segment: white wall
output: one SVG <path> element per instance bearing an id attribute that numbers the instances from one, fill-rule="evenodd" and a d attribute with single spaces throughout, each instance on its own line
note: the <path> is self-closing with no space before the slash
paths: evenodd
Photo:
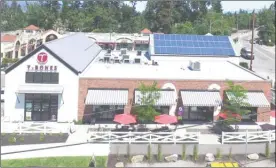
<path id="1" fill-rule="evenodd" d="M 1 42 L 1 53 L 4 53 L 9 52 L 14 50 L 14 44 L 16 43 L 10 42 Z"/>
<path id="2" fill-rule="evenodd" d="M 58 116 L 58 122 L 62 122 L 71 121 L 77 119 L 78 99 L 78 90 L 79 86 L 78 80 L 78 76 L 70 70 L 64 65 L 55 58 L 48 53 L 42 48 L 41 52 L 46 52 L 48 55 L 48 61 L 45 65 L 53 65 L 57 66 L 57 72 L 59 72 L 59 84 L 64 87 L 63 94 L 59 98 L 59 103 Z M 34 55 L 27 60 L 22 63 L 15 68 L 13 70 L 6 74 L 5 78 L 5 85 L 6 83 L 5 92 L 5 116 L 9 116 L 12 121 L 24 120 L 24 107 L 25 101 L 24 94 L 19 94 L 18 97 L 15 93 L 19 86 L 20 85 L 25 84 L 25 73 L 27 70 L 27 64 L 32 66 L 37 65 L 36 57 L 39 52 Z M 18 103 L 17 99 L 20 101 Z M 63 98 L 63 101 L 60 100 Z"/>

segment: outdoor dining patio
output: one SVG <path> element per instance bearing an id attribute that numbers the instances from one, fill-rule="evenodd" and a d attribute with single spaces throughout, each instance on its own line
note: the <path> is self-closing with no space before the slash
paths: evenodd
<path id="1" fill-rule="evenodd" d="M 118 124 L 114 125 L 115 124 L 109 125 L 105 125 L 105 126 L 96 128 L 96 127 L 89 129 L 89 131 L 95 131 L 110 132 L 108 131 L 115 132 L 162 132 L 166 132 L 173 131 L 175 127 L 170 125 L 178 122 L 176 116 L 173 116 L 165 114 L 160 115 L 156 116 L 154 121 L 156 124 L 155 128 L 151 127 L 148 127 L 148 124 L 138 124 L 136 120 L 136 116 L 129 114 L 119 114 L 115 116 L 113 121 Z"/>

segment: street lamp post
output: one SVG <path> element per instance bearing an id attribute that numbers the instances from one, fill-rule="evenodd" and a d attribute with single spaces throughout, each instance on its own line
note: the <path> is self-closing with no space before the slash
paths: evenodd
<path id="1" fill-rule="evenodd" d="M 253 45 L 254 35 L 254 31 L 255 17 L 255 13 L 253 9 L 252 18 L 252 32 L 251 47 L 251 54 L 250 65 L 250 69 L 252 72 L 252 68 L 253 54 Z"/>

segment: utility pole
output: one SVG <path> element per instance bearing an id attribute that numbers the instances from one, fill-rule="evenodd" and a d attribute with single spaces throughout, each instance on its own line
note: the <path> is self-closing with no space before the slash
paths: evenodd
<path id="1" fill-rule="evenodd" d="M 251 72 L 252 71 L 252 67 L 253 57 L 253 45 L 254 35 L 254 31 L 255 17 L 255 10 L 253 10 L 252 15 L 252 32 L 251 47 L 251 52 L 250 67 Z"/>
<path id="2" fill-rule="evenodd" d="M 239 19 L 237 14 L 235 12 L 236 18 L 236 28 L 238 32 L 238 25 Z"/>

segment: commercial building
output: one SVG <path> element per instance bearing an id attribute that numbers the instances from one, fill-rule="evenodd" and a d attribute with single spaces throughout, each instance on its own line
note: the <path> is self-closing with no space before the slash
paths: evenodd
<path id="1" fill-rule="evenodd" d="M 94 40 L 81 33 L 77 33 L 43 44 L 6 70 L 5 89 L 5 116 L 9 116 L 12 121 L 52 121 L 63 122 L 77 120 L 84 120 L 89 122 L 93 119 L 97 123 L 108 123 L 112 122 L 114 115 L 121 113 L 131 113 L 134 107 L 141 104 L 141 94 L 138 89 L 140 81 L 148 85 L 155 81 L 161 89 L 161 96 L 155 106 L 158 111 L 172 115 L 178 115 L 179 106 L 184 109 L 183 118 L 190 121 L 202 121 L 210 119 L 216 120 L 225 100 L 232 97 L 225 92 L 227 86 L 225 81 L 230 80 L 248 89 L 248 102 L 251 106 L 251 113 L 256 113 L 255 117 L 243 118 L 260 122 L 269 120 L 270 100 L 270 93 L 271 83 L 265 79 L 246 69 L 228 60 L 201 60 L 199 56 L 195 57 L 191 56 L 189 60 L 174 61 L 160 60 L 152 60 L 150 54 L 137 51 L 129 51 L 125 49 L 110 51 L 103 50 Z M 213 45 L 212 49 L 222 49 Z M 168 55 L 161 58 L 172 57 Z"/>
<path id="2" fill-rule="evenodd" d="M 158 65 L 128 64 L 114 64 L 98 63 L 90 64 L 88 68 L 80 75 L 78 113 L 80 119 L 91 120 L 87 117 L 96 117 L 100 122 L 104 121 L 112 121 L 114 114 L 121 113 L 131 113 L 134 106 L 139 105 L 139 91 L 137 90 L 141 82 L 149 85 L 156 81 L 161 89 L 161 98 L 157 102 L 156 107 L 160 112 L 172 115 L 177 115 L 178 109 L 180 107 L 184 108 L 183 118 L 189 120 L 200 121 L 204 120 L 217 119 L 219 113 L 224 102 L 229 96 L 225 91 L 227 87 L 226 80 L 230 80 L 237 84 L 241 85 L 248 90 L 248 102 L 251 106 L 251 113 L 257 114 L 247 119 L 261 122 L 269 120 L 270 103 L 269 105 L 271 83 L 251 72 L 229 61 L 200 61 L 200 69 L 192 69 L 189 61 L 175 62 L 158 61 Z M 101 115 L 95 115 L 101 111 L 110 111 Z"/>
<path id="3" fill-rule="evenodd" d="M 4 116 L 8 117 L 12 121 L 54 121 L 63 122 L 70 121 L 77 119 L 79 78 L 78 76 L 101 51 L 101 48 L 91 40 L 82 34 L 76 34 L 71 36 L 52 41 L 42 45 L 14 64 L 6 69 L 5 82 L 5 107 Z"/>
<path id="4" fill-rule="evenodd" d="M 60 34 L 52 30 L 46 30 L 48 31 L 43 30 L 38 27 L 33 25 L 30 25 L 20 30 L 9 32 L 3 32 L 1 38 L 1 61 L 3 57 L 4 58 L 20 58 L 26 55 L 42 44 L 43 44 L 49 41 L 57 39 L 63 36 L 60 35 Z"/>

